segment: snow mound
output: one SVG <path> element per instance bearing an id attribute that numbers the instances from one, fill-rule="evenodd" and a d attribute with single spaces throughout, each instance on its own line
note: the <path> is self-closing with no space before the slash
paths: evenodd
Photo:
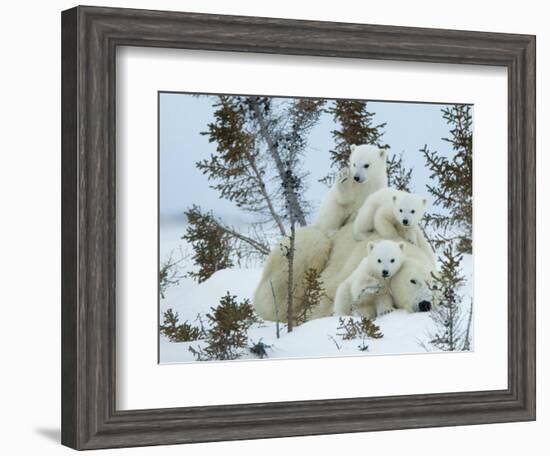
<path id="1" fill-rule="evenodd" d="M 171 287 L 166 291 L 166 299 L 161 299 L 160 308 L 161 313 L 170 308 L 179 313 L 180 321 L 194 321 L 198 314 L 205 314 L 218 305 L 221 298 L 228 293 L 236 296 L 239 301 L 252 298 L 256 285 L 259 281 L 262 269 L 251 269 L 231 268 L 218 271 L 203 283 L 198 284 L 194 279 L 188 278 L 181 279 L 179 285 Z"/>
<path id="2" fill-rule="evenodd" d="M 396 310 L 375 320 L 384 336 L 379 339 L 363 339 L 343 340 L 339 327 L 339 317 L 330 317 L 317 319 L 296 327 L 289 334 L 285 324 L 279 324 L 280 337 L 276 338 L 276 324 L 272 322 L 262 322 L 251 327 L 248 332 L 250 344 L 261 342 L 267 346 L 267 357 L 263 360 L 293 358 L 425 353 L 427 351 L 433 351 L 428 342 L 436 327 L 429 313 L 408 313 L 402 310 Z M 256 286 L 259 282 L 262 272 L 261 268 L 231 268 L 218 271 L 207 280 L 200 284 L 189 278 L 180 279 L 179 284 L 168 289 L 165 298 L 160 301 L 161 322 L 163 311 L 171 308 L 178 313 L 180 322 L 186 321 L 192 324 L 197 324 L 197 314 L 205 315 L 218 305 L 221 299 L 227 292 L 236 296 L 239 302 L 245 299 L 251 300 Z M 165 336 L 160 335 L 160 363 L 181 363 L 196 361 L 188 347 L 199 349 L 204 342 L 199 341 L 180 343 L 170 343 Z M 463 292 L 462 306 L 469 306 L 472 289 L 472 255 L 464 255 L 462 270 L 467 279 Z M 260 360 L 253 354 L 247 351 L 242 354 L 241 360 Z"/>

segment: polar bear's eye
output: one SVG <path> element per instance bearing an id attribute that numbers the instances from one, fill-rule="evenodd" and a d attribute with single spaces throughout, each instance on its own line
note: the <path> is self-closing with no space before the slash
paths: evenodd
<path id="1" fill-rule="evenodd" d="M 394 261 L 396 260 L 392 258 L 390 261 L 392 263 L 396 262 Z"/>
<path id="2" fill-rule="evenodd" d="M 368 168 L 369 166 L 369 164 L 365 164 L 364 167 L 364 168 Z"/>
<path id="3" fill-rule="evenodd" d="M 401 209 L 399 209 L 400 213 L 402 213 L 404 211 Z"/>
<path id="4" fill-rule="evenodd" d="M 414 208 L 412 211 L 411 209 L 411 213 L 414 214 L 415 212 Z"/>
<path id="5" fill-rule="evenodd" d="M 377 262 L 380 263 L 381 263 L 381 259 L 378 259 Z"/>
<path id="6" fill-rule="evenodd" d="M 411 279 L 410 281 L 411 283 L 416 285 L 417 283 L 418 282 L 414 279 Z"/>

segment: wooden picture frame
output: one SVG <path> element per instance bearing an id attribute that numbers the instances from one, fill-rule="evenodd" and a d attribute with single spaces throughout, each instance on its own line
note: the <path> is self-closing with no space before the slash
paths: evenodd
<path id="1" fill-rule="evenodd" d="M 62 12 L 62 443 L 76 449 L 89 449 L 293 436 L 535 420 L 535 225 L 535 36 L 323 22 L 92 7 L 78 7 Z M 115 285 L 115 155 L 115 51 L 118 45 L 335 57 L 500 66 L 508 68 L 508 388 L 504 390 L 345 399 L 120 411 L 115 407 Z"/>

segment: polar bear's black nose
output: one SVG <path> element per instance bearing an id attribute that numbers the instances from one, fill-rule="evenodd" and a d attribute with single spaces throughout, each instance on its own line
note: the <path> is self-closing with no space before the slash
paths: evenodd
<path id="1" fill-rule="evenodd" d="M 420 302 L 418 307 L 420 312 L 427 312 L 431 310 L 431 303 L 428 301 L 425 300 Z"/>
<path id="2" fill-rule="evenodd" d="M 409 222 L 408 219 L 403 219 L 403 225 L 407 226 Z"/>
<path id="3" fill-rule="evenodd" d="M 387 270 L 382 270 L 382 273 L 383 277 L 387 277 L 389 275 L 389 271 Z"/>
<path id="4" fill-rule="evenodd" d="M 361 181 L 360 180 L 360 177 L 358 176 L 354 176 L 354 180 L 357 182 Z"/>

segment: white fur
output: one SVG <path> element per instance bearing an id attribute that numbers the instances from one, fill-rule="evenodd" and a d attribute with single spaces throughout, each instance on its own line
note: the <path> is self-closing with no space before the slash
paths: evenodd
<path id="1" fill-rule="evenodd" d="M 403 252 L 404 244 L 386 240 L 376 242 L 369 242 L 367 246 L 367 255 L 347 279 L 338 286 L 335 297 L 334 308 L 334 315 L 350 315 L 353 309 L 366 318 L 372 318 L 389 312 L 393 309 L 391 296 L 387 289 L 391 278 L 400 268 L 404 260 Z M 381 273 L 386 270 L 386 275 Z"/>
<path id="2" fill-rule="evenodd" d="M 367 245 L 367 256 L 372 260 L 368 262 L 368 273 L 378 279 L 389 279 L 399 270 L 404 258 L 403 253 L 404 245 L 403 241 L 398 243 L 390 240 L 383 240 L 376 242 L 369 242 Z"/>
<path id="3" fill-rule="evenodd" d="M 427 200 L 419 195 L 390 188 L 384 188 L 367 197 L 354 222 L 353 231 L 356 239 L 365 239 L 369 232 L 376 231 L 382 238 L 391 239 L 402 238 L 420 247 L 429 255 L 434 256 L 433 251 L 424 236 L 418 225 L 426 210 Z"/>
<path id="4" fill-rule="evenodd" d="M 396 308 L 404 309 L 410 312 L 417 312 L 421 310 L 419 307 L 423 301 L 428 302 L 433 307 L 437 306 L 437 301 L 433 291 L 435 270 L 431 265 L 431 260 L 423 258 L 420 256 L 409 256 L 403 263 L 398 273 L 393 276 L 391 280 L 390 287 L 393 303 Z"/>
<path id="5" fill-rule="evenodd" d="M 262 277 L 253 297 L 253 301 L 256 312 L 262 319 L 266 320 L 283 322 L 287 320 L 288 263 L 281 245 L 288 246 L 288 239 L 285 239 L 273 247 L 265 262 Z M 294 295 L 294 310 L 297 315 L 301 309 L 300 303 L 303 296 L 303 279 L 307 270 L 312 268 L 323 272 L 330 254 L 331 242 L 323 232 L 316 228 L 310 227 L 297 228 L 296 232 L 293 271 L 295 287 Z"/>
<path id="6" fill-rule="evenodd" d="M 323 232 L 330 234 L 342 227 L 347 221 L 353 218 L 368 196 L 372 193 L 387 186 L 386 155 L 384 150 L 372 145 L 353 145 L 351 151 L 348 166 L 339 172 L 332 187 L 321 204 L 318 215 L 316 224 Z"/>
<path id="7" fill-rule="evenodd" d="M 330 238 L 318 228 L 311 226 L 297 230 L 294 264 L 294 283 L 297 284 L 293 295 L 295 312 L 299 312 L 302 307 L 303 289 L 300 285 L 304 280 L 305 271 L 312 267 L 321 272 L 320 278 L 324 291 L 320 305 L 313 309 L 312 318 L 318 318 L 331 315 L 334 310 L 334 300 L 338 286 L 350 276 L 364 258 L 368 242 L 380 240 L 380 236 L 375 233 L 370 233 L 365 240 L 356 240 L 353 235 L 352 224 L 348 223 L 340 229 Z M 401 267 L 390 280 L 389 291 L 395 307 L 412 312 L 419 310 L 419 303 L 424 300 L 434 303 L 429 285 L 436 267 L 432 255 L 427 254 L 423 249 L 405 241 L 403 250 L 405 258 Z M 288 267 L 286 259 L 281 252 L 280 246 L 276 244 L 265 263 L 262 278 L 254 295 L 253 304 L 259 316 L 266 320 L 286 321 Z M 417 284 L 413 284 L 409 280 L 415 280 Z"/>

